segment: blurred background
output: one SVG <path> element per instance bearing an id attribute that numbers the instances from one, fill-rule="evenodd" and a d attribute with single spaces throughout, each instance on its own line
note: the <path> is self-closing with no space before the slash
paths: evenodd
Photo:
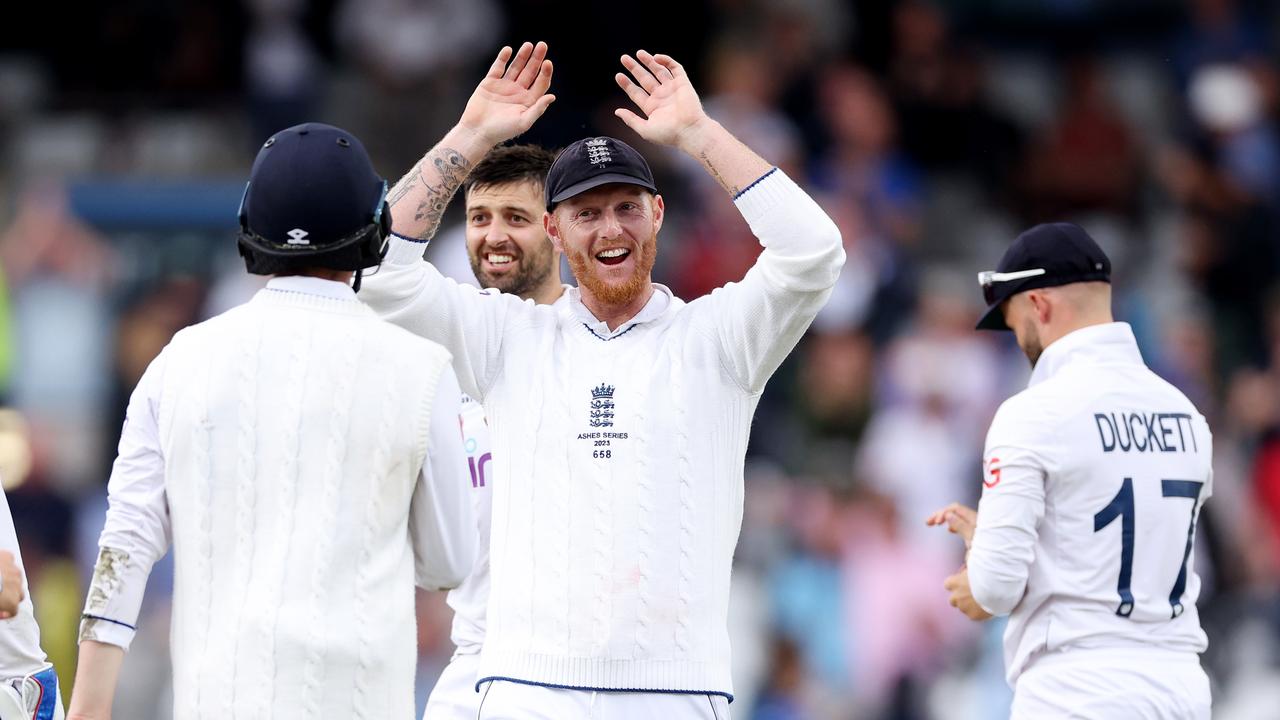
<path id="1" fill-rule="evenodd" d="M 1009 337 L 971 331 L 980 307 L 974 271 L 993 268 L 1008 241 L 1035 221 L 1067 219 L 1083 224 L 1114 259 L 1117 316 L 1133 325 L 1148 364 L 1194 399 L 1216 432 L 1215 493 L 1201 519 L 1196 550 L 1217 718 L 1280 718 L 1280 92 L 1280 13 L 1273 2 L 1238 0 L 655 0 L 630 4 L 500 0 L 117 0 L 76 7 L 24 2 L 28 22 L 0 24 L 0 432 L 0 466 L 21 542 L 47 651 L 70 686 L 77 622 L 105 508 L 105 485 L 128 395 L 146 366 L 176 330 L 246 300 L 262 282 L 246 275 L 234 249 L 235 213 L 253 155 L 270 132 L 309 119 L 342 125 L 363 139 L 383 175 L 397 179 L 454 121 L 500 44 L 541 39 L 550 42 L 558 101 L 525 139 L 556 147 L 590 134 L 611 133 L 635 142 L 654 164 L 669 209 L 655 278 L 689 300 L 743 274 L 760 250 L 728 198 L 692 162 L 637 141 L 610 113 L 627 101 L 612 81 L 619 54 L 643 48 L 673 55 L 688 67 L 710 113 L 815 194 L 842 229 L 849 259 L 833 298 L 766 392 L 754 424 L 731 615 L 737 697 L 732 712 L 741 720 L 1007 718 L 998 621 L 974 625 L 949 608 L 941 580 L 961 563 L 961 542 L 922 523 L 928 512 L 953 500 L 976 502 L 984 429 L 1001 400 L 1025 386 L 1029 367 Z M 132 720 L 170 718 L 167 617 L 172 571 L 166 560 L 153 573 L 138 637 L 129 655 L 115 716 Z M 420 699 L 451 652 L 443 596 L 420 595 Z M 428 253 L 469 281 L 454 213 Z"/>

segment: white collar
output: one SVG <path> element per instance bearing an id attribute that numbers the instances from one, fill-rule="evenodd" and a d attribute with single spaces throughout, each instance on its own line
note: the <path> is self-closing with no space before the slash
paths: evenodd
<path id="1" fill-rule="evenodd" d="M 1122 321 L 1089 326 L 1074 331 L 1060 338 L 1043 351 L 1031 375 L 1029 386 L 1034 386 L 1052 377 L 1069 365 L 1080 363 L 1120 363 L 1143 364 L 1143 360 L 1130 325 Z"/>
<path id="2" fill-rule="evenodd" d="M 610 330 L 607 323 L 596 318 L 581 300 L 581 290 L 576 287 L 569 287 L 563 297 L 567 299 L 568 304 L 575 317 L 581 322 L 595 335 L 604 340 L 612 339 L 629 330 L 636 325 L 651 321 L 659 317 L 667 310 L 673 296 L 672 292 L 664 285 L 653 283 L 654 292 L 641 310 L 614 330 Z"/>
<path id="3" fill-rule="evenodd" d="M 270 279 L 265 287 L 269 290 L 300 293 L 325 297 L 334 299 L 354 301 L 357 297 L 351 287 L 345 283 L 309 276 L 278 276 Z"/>

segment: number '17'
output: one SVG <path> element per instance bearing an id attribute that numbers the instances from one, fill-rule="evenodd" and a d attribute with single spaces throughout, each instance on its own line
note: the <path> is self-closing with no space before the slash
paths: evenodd
<path id="1" fill-rule="evenodd" d="M 1135 511 L 1133 481 L 1127 476 L 1115 497 L 1100 511 L 1094 515 L 1094 532 L 1100 531 L 1112 523 L 1117 517 L 1121 519 L 1122 551 L 1118 587 L 1120 602 L 1115 614 L 1128 618 L 1134 610 L 1134 600 L 1131 590 L 1131 584 L 1135 531 Z M 1196 515 L 1196 505 L 1203 482 L 1186 480 L 1167 480 L 1161 480 L 1162 496 L 1166 498 L 1190 498 L 1192 502 L 1187 538 L 1180 570 L 1169 597 L 1172 612 L 1171 617 L 1176 619 L 1183 611 L 1182 596 L 1185 590 L 1187 578 L 1187 565 L 1192 546 Z"/>

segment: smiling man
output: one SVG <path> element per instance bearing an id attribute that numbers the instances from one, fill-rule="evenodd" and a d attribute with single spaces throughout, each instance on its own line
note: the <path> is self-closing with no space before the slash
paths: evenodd
<path id="1" fill-rule="evenodd" d="M 549 305 L 562 295 L 565 287 L 559 280 L 559 251 L 548 238 L 542 223 L 545 208 L 543 194 L 548 170 L 556 157 L 552 152 L 540 147 L 525 144 L 495 148 L 476 167 L 464 185 L 466 209 L 465 237 L 468 256 L 472 270 L 481 286 Z"/>
<path id="2" fill-rule="evenodd" d="M 580 284 L 548 306 L 456 284 L 422 260 L 422 244 L 433 235 L 449 198 L 490 148 L 527 130 L 550 104 L 551 64 L 542 44 L 503 49 L 469 101 L 457 126 L 404 177 L 392 192 L 395 237 L 382 269 L 361 295 L 381 316 L 450 348 L 463 389 L 484 404 L 492 434 L 494 478 L 487 630 L 476 687 L 482 692 L 479 718 L 727 718 L 732 693 L 727 620 L 731 561 L 742 519 L 744 458 L 751 420 L 765 384 L 827 300 L 845 258 L 835 223 L 800 188 L 706 115 L 682 65 L 666 55 L 625 55 L 615 80 L 642 113 L 619 108 L 616 114 L 643 139 L 679 149 L 699 161 L 729 194 L 765 248 L 745 278 L 686 304 L 650 277 L 666 208 L 645 159 L 621 140 L 587 138 L 564 149 L 548 174 L 543 226 Z"/>

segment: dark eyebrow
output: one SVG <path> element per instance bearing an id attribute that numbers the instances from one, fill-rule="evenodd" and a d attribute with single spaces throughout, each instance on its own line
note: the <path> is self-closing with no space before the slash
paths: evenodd
<path id="1" fill-rule="evenodd" d="M 537 212 L 523 207 L 511 205 L 505 205 L 496 209 L 501 212 L 514 213 L 524 215 L 536 215 Z M 487 205 L 469 205 L 466 211 L 468 215 L 478 211 L 492 211 L 493 209 Z"/>

